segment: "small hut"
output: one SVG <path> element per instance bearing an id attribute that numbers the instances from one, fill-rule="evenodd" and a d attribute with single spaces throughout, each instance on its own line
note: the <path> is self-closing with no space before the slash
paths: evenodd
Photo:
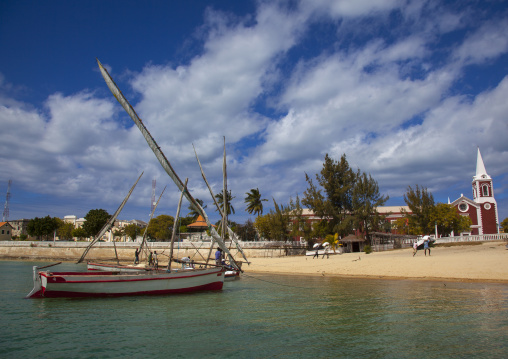
<path id="1" fill-rule="evenodd" d="M 341 244 L 344 249 L 344 253 L 348 253 L 359 252 L 363 251 L 365 243 L 365 242 L 364 238 L 354 235 L 349 235 L 339 240 L 339 244 Z"/>
<path id="2" fill-rule="evenodd" d="M 188 230 L 189 230 L 193 232 L 202 232 L 207 230 L 208 228 L 208 226 L 206 222 L 202 216 L 200 215 L 199 215 L 196 220 L 196 221 L 188 225 L 187 226 Z"/>

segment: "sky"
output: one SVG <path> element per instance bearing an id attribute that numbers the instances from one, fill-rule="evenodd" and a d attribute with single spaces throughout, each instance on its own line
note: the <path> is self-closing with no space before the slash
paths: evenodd
<path id="1" fill-rule="evenodd" d="M 106 67 L 182 180 L 189 179 L 189 188 L 194 197 L 203 200 L 211 221 L 219 219 L 195 158 L 193 144 L 215 194 L 222 190 L 222 163 L 225 137 L 227 158 L 228 188 L 232 191 L 235 214 L 229 218 L 239 224 L 255 217 L 246 212 L 245 196 L 253 188 L 260 189 L 266 214 L 276 203 L 285 205 L 306 191 L 305 173 L 312 177 L 321 170 L 326 153 L 337 161 L 344 153 L 351 167 L 370 174 L 379 183 L 380 193 L 390 197 L 386 205 L 405 205 L 403 196 L 409 186 L 425 186 L 439 203 L 465 196 L 472 199 L 471 183 L 479 147 L 488 174 L 492 177 L 501 222 L 508 214 L 508 2 L 499 0 L 415 1 L 411 0 L 217 1 L 14 1 L 0 1 L 0 121 L 2 137 L 0 144 L 0 205 L 4 205 L 10 179 L 9 219 L 75 215 L 82 218 L 92 209 L 102 208 L 113 214 L 140 174 L 144 173 L 119 218 L 149 221 L 153 179 L 156 197 L 166 188 L 155 213 L 175 216 L 180 193 L 160 165 L 136 126 L 111 94 L 99 72 L 96 57 Z M 182 215 L 189 213 L 187 201 L 183 203 Z"/>

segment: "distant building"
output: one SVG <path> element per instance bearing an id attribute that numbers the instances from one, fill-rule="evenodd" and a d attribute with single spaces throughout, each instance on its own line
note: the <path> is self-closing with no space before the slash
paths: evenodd
<path id="1" fill-rule="evenodd" d="M 21 219 L 17 220 L 13 220 L 9 221 L 12 227 L 12 236 L 18 237 L 23 234 L 28 236 L 27 229 L 30 219 Z"/>
<path id="2" fill-rule="evenodd" d="M 112 228 L 105 234 L 103 236 L 103 240 L 110 241 L 112 240 L 113 234 L 115 232 L 122 229 L 128 225 L 134 224 L 140 228 L 145 228 L 148 224 L 143 221 L 134 219 L 132 220 L 117 220 L 113 224 Z M 83 227 L 83 225 L 86 220 L 83 218 L 78 218 L 74 215 L 68 215 L 63 218 L 65 223 L 72 223 L 74 226 L 74 228 L 78 228 Z M 128 241 L 127 235 L 126 237 L 125 235 L 120 238 L 122 242 L 123 241 Z"/>
<path id="3" fill-rule="evenodd" d="M 12 227 L 10 223 L 8 222 L 0 222 L 0 241 L 8 241 L 12 240 Z"/>
<path id="4" fill-rule="evenodd" d="M 385 221 L 388 222 L 393 226 L 398 219 L 402 218 L 406 214 L 412 214 L 412 213 L 408 206 L 383 206 L 375 208 L 380 215 L 385 216 Z M 313 224 L 319 222 L 323 219 L 314 214 L 314 213 L 311 209 L 303 208 L 302 211 L 302 217 L 305 222 Z M 355 235 L 362 235 L 357 230 Z M 296 239 L 301 241 L 301 238 Z"/>
<path id="5" fill-rule="evenodd" d="M 473 177 L 472 186 L 473 196 L 472 200 L 463 195 L 451 203 L 457 210 L 460 215 L 467 216 L 471 219 L 472 224 L 470 234 L 474 235 L 493 234 L 499 233 L 499 220 L 497 203 L 494 196 L 493 182 L 491 177 L 487 173 L 478 147 L 477 156 L 476 174 Z"/>

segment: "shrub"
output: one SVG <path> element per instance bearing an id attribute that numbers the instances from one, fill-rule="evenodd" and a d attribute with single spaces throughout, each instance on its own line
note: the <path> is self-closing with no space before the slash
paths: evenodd
<path id="1" fill-rule="evenodd" d="M 373 252 L 372 248 L 370 244 L 368 244 L 364 246 L 364 252 L 367 254 L 369 254 Z"/>

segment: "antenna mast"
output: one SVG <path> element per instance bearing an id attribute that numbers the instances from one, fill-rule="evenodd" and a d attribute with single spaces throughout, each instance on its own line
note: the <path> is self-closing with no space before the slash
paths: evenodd
<path id="1" fill-rule="evenodd" d="M 11 178 L 8 182 L 8 187 L 6 195 L 6 200 L 3 213 L 3 222 L 4 222 L 8 221 L 9 213 L 9 209 L 10 193 L 10 189 L 12 181 Z"/>

